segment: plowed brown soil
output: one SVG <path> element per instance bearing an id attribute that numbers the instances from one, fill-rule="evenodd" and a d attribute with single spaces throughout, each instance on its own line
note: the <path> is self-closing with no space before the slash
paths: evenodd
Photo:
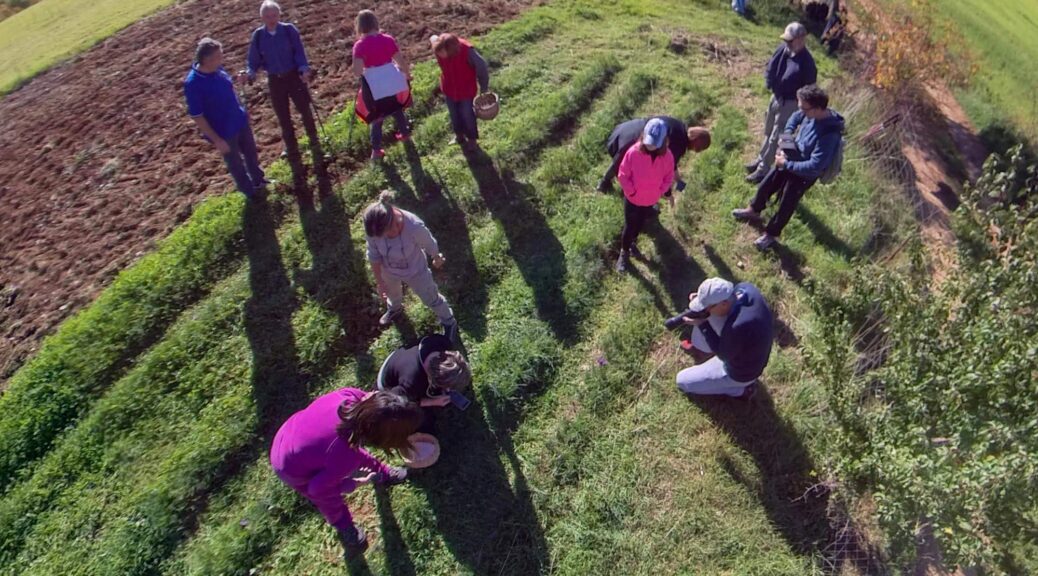
<path id="1" fill-rule="evenodd" d="M 134 24 L 68 63 L 55 67 L 0 101 L 0 319 L 0 382 L 6 379 L 61 321 L 92 300 L 116 272 L 128 265 L 190 214 L 191 207 L 205 195 L 226 191 L 232 185 L 216 152 L 198 137 L 184 111 L 181 83 L 189 68 L 196 40 L 208 34 L 224 43 L 227 70 L 242 68 L 250 32 L 257 24 L 258 0 L 197 0 L 185 2 Z M 491 3 L 457 0 L 384 0 L 377 3 L 348 0 L 284 0 L 284 19 L 299 26 L 312 64 L 320 74 L 312 89 L 323 112 L 340 107 L 355 87 L 349 54 L 354 38 L 352 20 L 358 10 L 371 7 L 378 12 L 383 30 L 395 36 L 411 59 L 428 58 L 428 35 L 448 30 L 473 36 L 516 15 L 536 0 L 501 0 Z M 282 150 L 276 122 L 260 83 L 250 90 L 249 107 L 263 162 L 273 160 Z"/>

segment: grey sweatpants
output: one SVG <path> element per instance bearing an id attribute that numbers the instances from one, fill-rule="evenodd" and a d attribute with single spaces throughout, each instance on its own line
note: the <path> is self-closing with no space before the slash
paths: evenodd
<path id="1" fill-rule="evenodd" d="M 739 397 L 750 383 L 738 382 L 728 376 L 723 361 L 715 356 L 703 363 L 683 370 L 678 373 L 676 380 L 678 388 L 687 394 L 706 395 L 724 395 L 734 397 Z M 712 349 L 699 329 L 693 329 L 691 339 L 694 347 L 702 352 L 711 353 Z M 720 333 L 717 320 L 712 316 L 710 320 L 716 332 Z M 724 326 L 724 319 L 720 319 L 720 326 Z"/>
<path id="2" fill-rule="evenodd" d="M 394 311 L 400 309 L 403 303 L 403 284 L 407 284 L 423 303 L 435 312 L 440 322 L 446 324 L 454 323 L 454 314 L 445 299 L 439 291 L 431 270 L 427 267 L 410 277 L 398 277 L 389 272 L 386 267 L 382 267 L 382 278 L 385 284 L 389 309 Z"/>
<path id="3" fill-rule="evenodd" d="M 767 169 L 774 165 L 774 158 L 778 148 L 779 138 L 785 129 L 786 125 L 790 118 L 798 109 L 798 103 L 796 99 L 781 99 L 773 95 L 765 116 L 764 132 L 765 138 L 758 156 L 758 164 L 762 163 Z"/>

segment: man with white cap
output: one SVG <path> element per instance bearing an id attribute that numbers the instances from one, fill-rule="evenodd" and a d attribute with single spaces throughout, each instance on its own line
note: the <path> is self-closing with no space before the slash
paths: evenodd
<path id="1" fill-rule="evenodd" d="M 758 155 L 754 160 L 746 165 L 748 182 L 759 184 L 773 164 L 778 147 L 778 141 L 789 119 L 797 109 L 797 91 L 802 87 L 817 83 L 817 68 L 812 56 L 806 46 L 808 32 L 805 26 L 796 21 L 788 25 L 780 37 L 783 41 L 767 64 L 764 75 L 767 88 L 773 93 L 765 118 L 764 131 L 765 138 Z"/>
<path id="2" fill-rule="evenodd" d="M 762 294 L 754 285 L 745 282 L 734 285 L 729 281 L 721 278 L 709 278 L 702 283 L 696 292 L 690 294 L 690 309 L 697 312 L 708 311 L 711 315 L 704 319 L 685 318 L 685 322 L 693 326 L 691 344 L 701 355 L 714 355 L 704 362 L 679 372 L 676 379 L 678 388 L 689 395 L 720 395 L 749 399 L 755 391 L 757 381 L 769 361 L 773 339 L 773 315 Z"/>
<path id="3" fill-rule="evenodd" d="M 615 266 L 616 272 L 625 273 L 630 253 L 639 254 L 635 242 L 645 223 L 656 214 L 655 206 L 663 196 L 667 197 L 673 207 L 674 201 L 671 190 L 675 175 L 673 156 L 668 147 L 667 126 L 660 118 L 653 118 L 646 123 L 640 142 L 627 150 L 620 164 L 617 177 L 624 194 L 624 216 L 625 222 L 621 237 L 620 254 Z"/>

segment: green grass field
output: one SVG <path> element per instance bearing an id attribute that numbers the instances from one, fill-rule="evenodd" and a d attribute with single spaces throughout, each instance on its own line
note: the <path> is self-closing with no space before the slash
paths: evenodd
<path id="1" fill-rule="evenodd" d="M 962 32 L 968 46 L 979 59 L 980 72 L 970 87 L 959 92 L 958 96 L 971 118 L 988 143 L 998 146 L 1005 141 L 1005 132 L 1010 129 L 1018 132 L 1033 142 L 1038 142 L 1038 70 L 1033 64 L 1038 58 L 1038 3 L 1014 0 L 941 0 L 940 5 L 941 12 L 951 18 Z"/>
<path id="2" fill-rule="evenodd" d="M 174 0 L 93 0 L 85 10 L 83 1 L 76 0 L 44 0 L 0 21 L 0 95 L 7 93 L 25 81 L 64 59 L 79 53 L 121 29 L 162 7 L 172 4 Z"/>
<path id="3" fill-rule="evenodd" d="M 277 425 L 316 394 L 343 386 L 369 387 L 388 352 L 437 326 L 431 312 L 412 300 L 407 323 L 379 334 L 374 325 L 380 309 L 365 265 L 359 211 L 385 187 L 396 189 L 400 204 L 425 218 L 449 260 L 440 285 L 458 315 L 476 379 L 473 408 L 441 418 L 442 461 L 387 494 L 362 488 L 347 499 L 373 541 L 365 561 L 348 566 L 350 574 L 820 574 L 829 537 L 825 501 L 804 492 L 825 478 L 826 417 L 824 394 L 802 360 L 815 331 L 806 297 L 811 282 L 841 285 L 858 258 L 880 255 L 914 231 L 910 206 L 893 187 L 877 179 L 852 145 L 841 181 L 808 193 L 776 254 L 759 255 L 750 244 L 756 233 L 727 216 L 752 195 L 740 166 L 758 140 L 748 127 L 767 101 L 758 71 L 789 15 L 782 1 L 756 3 L 758 24 L 735 18 L 724 1 L 628 0 L 616 3 L 556 0 L 476 40 L 492 65 L 492 86 L 503 98 L 503 114 L 482 127 L 485 154 L 468 160 L 448 144 L 447 113 L 430 98 L 436 74 L 428 62 L 416 71 L 415 145 L 391 148 L 383 166 L 366 166 L 315 208 L 297 212 L 287 197 L 248 206 L 235 194 L 210 199 L 154 253 L 120 275 L 96 303 L 65 324 L 11 380 L 0 402 L 0 574 L 342 574 L 334 532 L 271 473 L 265 454 Z M 759 285 L 780 317 L 780 337 L 760 395 L 750 406 L 731 401 L 688 401 L 672 384 L 676 370 L 691 364 L 661 320 L 686 306 L 686 294 L 707 276 L 721 275 Z M 591 191 L 607 161 L 603 142 L 616 122 L 660 111 L 710 125 L 715 145 L 682 166 L 690 188 L 639 243 L 647 258 L 622 278 L 610 271 L 622 219 L 620 198 Z M 364 136 L 342 114 L 329 120 L 327 150 L 362 158 Z M 847 116 L 854 135 L 874 120 L 867 109 Z M 839 75 L 834 62 L 819 57 L 823 78 Z M 690 39 L 682 54 L 667 48 L 678 35 Z"/>

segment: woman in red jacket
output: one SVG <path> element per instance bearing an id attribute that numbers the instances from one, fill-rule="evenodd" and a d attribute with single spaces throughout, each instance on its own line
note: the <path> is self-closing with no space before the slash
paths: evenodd
<path id="1" fill-rule="evenodd" d="M 477 94 L 477 82 L 479 93 L 488 91 L 489 77 L 487 62 L 468 41 L 449 33 L 429 38 L 441 71 L 440 88 L 445 97 L 453 130 L 458 144 L 468 148 L 476 145 L 478 138 L 477 121 L 473 106 L 473 101 Z"/>
<path id="2" fill-rule="evenodd" d="M 669 149 L 666 124 L 660 118 L 653 118 L 646 125 L 640 142 L 629 148 L 620 164 L 617 178 L 623 190 L 625 222 L 621 237 L 621 251 L 615 267 L 617 272 L 625 273 L 631 253 L 638 254 L 635 242 L 645 222 L 655 215 L 655 206 L 664 195 L 673 207 L 674 201 L 671 191 L 675 173 L 673 157 Z"/>

